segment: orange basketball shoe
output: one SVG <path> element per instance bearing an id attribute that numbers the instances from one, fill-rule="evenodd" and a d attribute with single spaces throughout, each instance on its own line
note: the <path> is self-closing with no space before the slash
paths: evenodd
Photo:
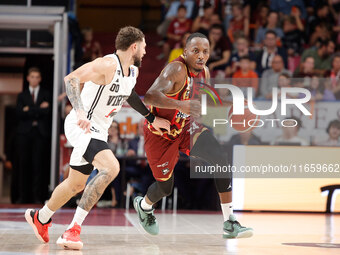
<path id="1" fill-rule="evenodd" d="M 27 209 L 25 213 L 25 217 L 26 221 L 30 224 L 33 229 L 36 236 L 41 242 L 47 243 L 49 242 L 49 238 L 48 227 L 49 227 L 52 225 L 51 220 L 51 218 L 47 223 L 43 224 L 39 221 L 38 217 L 39 211 L 37 211 L 33 209 Z"/>
<path id="2" fill-rule="evenodd" d="M 60 246 L 66 249 L 71 249 L 78 250 L 82 249 L 83 245 L 83 243 L 80 238 L 81 226 L 76 223 L 75 223 L 73 227 L 65 231 L 63 235 L 58 238 L 57 243 Z"/>

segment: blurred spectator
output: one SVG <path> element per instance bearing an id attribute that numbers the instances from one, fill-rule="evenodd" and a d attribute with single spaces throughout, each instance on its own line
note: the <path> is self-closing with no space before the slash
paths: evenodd
<path id="1" fill-rule="evenodd" d="M 305 19 L 306 19 L 307 15 L 305 5 L 303 0 L 271 0 L 270 3 L 270 9 L 277 12 L 281 13 L 283 15 L 290 15 L 292 11 L 294 11 L 297 7 L 300 9 L 302 18 Z"/>
<path id="2" fill-rule="evenodd" d="M 272 88 L 277 86 L 278 82 L 279 75 L 282 73 L 286 73 L 291 74 L 288 70 L 284 68 L 283 58 L 279 55 L 275 55 L 272 62 L 272 66 L 269 70 L 264 71 L 262 76 L 259 90 L 260 92 L 260 97 L 262 98 L 271 99 L 272 97 Z"/>
<path id="3" fill-rule="evenodd" d="M 186 18 L 191 19 L 192 19 L 193 15 L 194 5 L 195 7 L 195 2 L 192 0 L 174 0 L 176 1 L 172 1 L 165 17 L 168 20 L 172 20 L 176 18 L 178 11 L 178 9 L 180 5 L 184 5 L 186 8 Z"/>
<path id="4" fill-rule="evenodd" d="M 231 55 L 228 65 L 225 70 L 226 77 L 229 77 L 233 75 L 239 68 L 240 64 L 239 62 L 241 57 L 246 56 L 248 56 L 251 62 L 250 61 L 250 66 L 251 70 L 255 70 L 256 66 L 256 61 L 255 63 L 256 58 L 254 53 L 250 51 L 249 50 L 249 43 L 246 37 L 242 36 L 236 40 L 236 52 Z"/>
<path id="5" fill-rule="evenodd" d="M 127 145 L 123 139 L 121 138 L 120 131 L 119 123 L 116 121 L 114 119 L 108 131 L 108 143 L 109 147 L 112 151 L 116 157 L 120 157 L 125 155 L 127 147 Z"/>
<path id="6" fill-rule="evenodd" d="M 214 24 L 216 25 L 212 25 L 209 31 L 210 51 L 210 56 L 206 66 L 208 66 L 210 71 L 219 70 L 223 70 L 226 68 L 226 64 L 228 63 L 231 53 L 231 45 L 228 39 L 229 38 L 224 37 L 223 32 L 223 27 L 222 25 Z"/>
<path id="7" fill-rule="evenodd" d="M 304 61 L 300 65 L 294 72 L 294 78 L 299 78 L 312 77 L 314 74 L 314 58 L 312 57 L 306 57 Z"/>
<path id="8" fill-rule="evenodd" d="M 117 121 L 113 120 L 113 121 L 108 131 L 108 145 L 109 147 L 117 158 L 123 157 L 125 155 L 127 146 L 122 138 L 121 139 L 119 124 Z M 120 196 L 121 186 L 121 171 L 118 176 L 108 187 L 105 191 L 100 199 L 97 204 L 97 207 L 101 208 L 106 207 L 116 207 L 118 204 L 118 200 Z M 93 178 L 98 172 L 98 170 L 94 170 L 89 178 Z"/>
<path id="9" fill-rule="evenodd" d="M 289 117 L 291 118 L 286 118 L 283 123 L 286 126 L 282 127 L 282 135 L 276 138 L 271 144 L 274 145 L 287 145 L 308 146 L 309 144 L 306 140 L 298 136 L 298 133 L 302 123 L 301 120 L 295 117 Z"/>
<path id="10" fill-rule="evenodd" d="M 253 132 L 252 130 L 247 132 L 238 133 L 232 136 L 226 145 L 227 147 L 228 162 L 233 162 L 233 156 L 232 158 L 233 152 L 233 146 L 236 145 L 261 145 L 262 143 L 259 137 L 258 138 Z"/>
<path id="11" fill-rule="evenodd" d="M 256 13 L 253 14 L 256 16 L 255 21 L 255 26 L 257 30 L 262 27 L 265 27 L 267 23 L 268 17 L 270 10 L 268 5 L 262 5 L 261 7 L 260 5 L 259 11 Z"/>
<path id="12" fill-rule="evenodd" d="M 101 46 L 98 41 L 94 41 L 93 36 L 93 32 L 91 28 L 86 28 L 82 30 L 82 33 L 84 38 L 83 47 L 82 45 L 83 53 L 82 62 L 84 63 L 93 61 L 95 59 L 103 56 Z"/>
<path id="13" fill-rule="evenodd" d="M 165 16 L 165 20 L 157 27 L 157 32 L 162 38 L 162 39 L 166 38 L 168 29 L 171 22 L 176 18 L 178 13 L 178 9 L 180 5 L 184 5 L 186 8 L 186 18 L 191 19 L 193 15 L 193 11 L 195 3 L 191 0 L 178 0 L 180 1 L 174 0 L 176 1 L 172 1 L 168 10 L 168 11 Z"/>
<path id="14" fill-rule="evenodd" d="M 266 24 L 258 29 L 255 40 L 255 45 L 256 43 L 257 47 L 261 47 L 263 46 L 263 42 L 265 38 L 266 33 L 268 30 L 272 30 L 276 32 L 277 38 L 281 40 L 284 36 L 284 32 L 283 31 L 279 26 L 279 16 L 277 12 L 271 11 L 268 16 Z"/>
<path id="15" fill-rule="evenodd" d="M 340 98 L 340 55 L 339 53 L 335 55 L 334 56 L 332 60 L 332 68 L 331 70 L 326 72 L 324 76 L 325 77 L 329 77 L 330 79 L 330 88 L 333 92 L 334 93 L 337 100 L 339 100 Z"/>
<path id="16" fill-rule="evenodd" d="M 209 30 L 212 24 L 212 20 L 211 19 L 214 13 L 214 9 L 212 5 L 209 3 L 205 3 L 203 8 L 204 10 L 203 15 L 201 16 L 197 16 L 193 23 L 192 28 L 192 32 L 199 32 L 207 36 L 208 36 Z"/>
<path id="17" fill-rule="evenodd" d="M 232 43 L 240 36 L 243 36 L 248 37 L 249 35 L 249 19 L 244 15 L 242 5 L 240 4 L 234 4 L 232 7 L 232 14 L 233 18 L 230 21 L 229 27 L 227 33 L 229 38 Z"/>
<path id="18" fill-rule="evenodd" d="M 337 118 L 336 120 L 333 120 L 329 123 L 327 128 L 326 131 L 329 137 L 328 138 L 328 139 L 324 141 L 316 142 L 315 145 L 320 146 L 340 146 L 339 138 L 340 136 L 340 122 Z"/>
<path id="19" fill-rule="evenodd" d="M 322 79 L 315 75 L 310 79 L 310 83 L 308 87 L 311 93 L 311 99 L 315 101 L 332 101 L 336 100 L 335 96 L 331 88 L 330 81 L 329 79 Z M 306 95 L 301 95 L 302 98 Z"/>
<path id="20" fill-rule="evenodd" d="M 285 49 L 277 46 L 276 41 L 277 43 L 277 36 L 275 31 L 269 30 L 268 30 L 265 35 L 264 45 L 263 49 L 259 52 L 256 58 L 256 70 L 258 74 L 261 78 L 262 72 L 270 68 L 275 55 L 280 55 L 282 58 L 284 65 L 284 67 L 287 67 L 287 55 Z"/>
<path id="21" fill-rule="evenodd" d="M 249 57 L 248 56 L 244 56 L 240 58 L 240 69 L 233 74 L 232 79 L 232 84 L 242 88 L 242 87 L 245 88 L 249 87 L 253 88 L 253 95 L 256 96 L 258 89 L 258 77 L 256 73 L 257 72 L 252 71 L 251 68 L 251 62 Z"/>
<path id="22" fill-rule="evenodd" d="M 320 39 L 324 40 L 325 39 L 330 39 L 330 33 L 332 30 L 335 23 L 335 21 L 333 17 L 330 12 L 329 6 L 325 2 L 321 1 L 320 1 L 316 7 L 315 13 L 316 15 L 311 17 L 311 19 L 308 24 L 308 28 L 309 42 L 310 45 L 314 45 L 317 40 Z"/>
<path id="23" fill-rule="evenodd" d="M 331 69 L 331 67 L 332 57 L 331 57 L 335 50 L 335 43 L 329 40 L 325 40 L 327 41 L 321 41 L 319 47 L 317 48 L 310 48 L 305 50 L 302 55 L 301 60 L 303 61 L 308 57 L 313 57 L 314 59 L 315 74 L 323 75 L 326 71 Z"/>
<path id="24" fill-rule="evenodd" d="M 184 49 L 186 45 L 186 42 L 188 38 L 190 35 L 190 33 L 188 32 L 184 34 L 181 41 L 181 47 L 177 48 L 171 50 L 169 57 L 168 62 L 170 62 L 174 60 L 183 54 Z"/>
<path id="25" fill-rule="evenodd" d="M 153 180 L 152 172 L 146 161 L 145 156 L 146 158 L 144 147 L 144 134 L 143 129 L 145 120 L 141 119 L 138 124 L 138 128 L 137 135 L 133 139 L 129 141 L 128 146 L 128 150 L 126 154 L 127 157 L 136 157 L 140 159 L 136 159 L 128 160 L 126 166 L 126 175 L 128 182 L 131 184 L 132 188 L 131 194 L 135 192 L 145 194 L 147 191 L 147 189 L 154 179 Z"/>
<path id="26" fill-rule="evenodd" d="M 284 33 L 284 37 L 282 41 L 283 46 L 287 51 L 288 56 L 294 56 L 302 54 L 304 41 L 302 30 L 303 32 L 303 27 L 300 29 L 297 25 L 296 18 L 293 16 L 289 16 L 284 19 L 283 27 Z"/>
<path id="27" fill-rule="evenodd" d="M 280 74 L 278 78 L 278 97 L 280 100 L 281 96 L 281 90 L 282 88 L 286 88 L 293 87 L 292 84 L 291 78 L 290 74 L 284 72 Z M 287 93 L 286 96 L 286 98 L 299 98 L 300 94 L 298 93 Z"/>
<path id="28" fill-rule="evenodd" d="M 47 190 L 49 169 L 44 169 L 44 161 L 49 156 L 46 155 L 48 139 L 50 137 L 49 116 L 51 111 L 50 102 L 50 97 L 49 92 L 40 86 L 41 79 L 41 73 L 39 69 L 35 67 L 31 67 L 26 78 L 29 84 L 29 87 L 19 94 L 17 100 L 17 114 L 19 122 L 17 128 L 17 142 L 19 150 L 18 161 L 19 183 L 20 191 L 18 203 L 42 203 L 48 194 L 44 194 L 45 190 Z"/>
<path id="29" fill-rule="evenodd" d="M 192 21 L 191 20 L 186 18 L 186 7 L 183 5 L 179 5 L 177 13 L 177 17 L 170 23 L 167 34 L 167 41 L 164 43 L 163 48 L 163 52 L 164 56 L 161 58 L 166 57 L 164 58 L 168 59 L 170 52 L 171 49 L 180 47 L 181 42 L 183 35 L 191 30 Z M 160 55 L 158 58 L 161 59 Z"/>

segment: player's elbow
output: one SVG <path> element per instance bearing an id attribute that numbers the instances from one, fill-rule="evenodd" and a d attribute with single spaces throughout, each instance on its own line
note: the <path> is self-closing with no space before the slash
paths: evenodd
<path id="1" fill-rule="evenodd" d="M 151 91 L 147 91 L 144 97 L 144 103 L 148 105 L 151 105 L 153 101 L 152 102 L 153 98 L 153 92 Z"/>

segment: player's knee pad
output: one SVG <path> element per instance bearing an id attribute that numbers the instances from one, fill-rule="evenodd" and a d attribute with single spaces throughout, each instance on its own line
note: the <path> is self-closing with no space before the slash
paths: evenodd
<path id="1" fill-rule="evenodd" d="M 162 182 L 157 181 L 157 184 L 159 189 L 163 196 L 163 197 L 166 196 L 170 195 L 172 192 L 173 187 L 174 183 L 174 180 L 173 175 L 169 180 Z"/>
<path id="2" fill-rule="evenodd" d="M 215 178 L 215 184 L 217 192 L 221 193 L 225 192 L 229 192 L 232 191 L 232 179 L 230 178 Z"/>
<path id="3" fill-rule="evenodd" d="M 148 188 L 147 195 L 151 202 L 155 203 L 162 199 L 162 198 L 171 194 L 173 187 L 174 183 L 174 179 L 173 176 L 168 180 L 163 182 L 157 181 L 155 182 Z"/>

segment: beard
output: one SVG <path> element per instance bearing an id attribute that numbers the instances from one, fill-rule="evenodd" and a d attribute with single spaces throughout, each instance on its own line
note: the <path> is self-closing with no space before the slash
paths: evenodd
<path id="1" fill-rule="evenodd" d="M 136 55 L 133 56 L 134 66 L 135 66 L 139 68 L 140 66 L 141 68 L 141 58 L 140 58 Z"/>

